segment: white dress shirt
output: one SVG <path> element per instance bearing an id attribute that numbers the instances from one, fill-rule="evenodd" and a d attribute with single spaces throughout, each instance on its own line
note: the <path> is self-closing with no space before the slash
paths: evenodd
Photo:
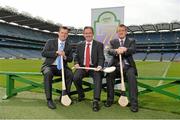
<path id="1" fill-rule="evenodd" d="M 62 40 L 58 39 L 58 49 L 62 43 L 65 45 L 65 41 L 60 41 Z M 52 65 L 57 65 L 57 57 L 56 59 L 53 63 Z"/>
<path id="2" fill-rule="evenodd" d="M 123 46 L 125 41 L 126 37 L 122 39 L 119 38 L 120 47 L 121 46 Z M 121 41 L 123 41 L 123 45 L 121 45 Z"/>

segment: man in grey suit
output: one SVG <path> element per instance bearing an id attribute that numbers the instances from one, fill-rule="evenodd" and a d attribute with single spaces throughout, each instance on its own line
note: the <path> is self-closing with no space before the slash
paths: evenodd
<path id="1" fill-rule="evenodd" d="M 56 107 L 52 99 L 52 82 L 53 76 L 61 76 L 61 68 L 62 68 L 60 64 L 60 56 L 64 57 L 63 58 L 64 66 L 65 82 L 66 86 L 66 91 L 68 95 L 69 95 L 73 77 L 73 74 L 70 68 L 68 67 L 67 62 L 72 62 L 73 59 L 72 54 L 72 49 L 70 45 L 66 40 L 67 40 L 69 30 L 67 27 L 63 26 L 62 26 L 59 28 L 58 37 L 59 35 L 58 39 L 50 40 L 46 42 L 45 47 L 44 47 L 42 52 L 42 56 L 46 58 L 42 66 L 41 70 L 44 76 L 44 83 L 45 91 L 47 102 L 48 107 L 51 109 L 55 109 Z"/>
<path id="2" fill-rule="evenodd" d="M 85 27 L 83 31 L 83 35 L 85 39 L 85 41 L 81 43 L 77 46 L 76 54 L 74 62 L 75 62 L 75 68 L 80 67 L 95 67 L 96 69 L 95 71 L 91 70 L 89 70 L 77 69 L 74 74 L 74 78 L 73 78 L 75 86 L 76 86 L 78 94 L 78 101 L 80 101 L 84 100 L 85 95 L 82 86 L 82 80 L 84 77 L 91 76 L 93 79 L 94 87 L 95 85 L 94 91 L 93 110 L 94 111 L 98 111 L 99 109 L 99 103 L 102 84 L 102 78 L 100 70 L 103 68 L 104 63 L 104 59 L 103 44 L 97 41 L 93 40 L 93 35 L 94 35 L 92 27 Z"/>
<path id="3" fill-rule="evenodd" d="M 130 103 L 131 107 L 130 108 L 132 112 L 136 112 L 138 111 L 138 107 L 137 92 L 138 94 L 136 75 L 137 75 L 137 71 L 135 63 L 132 56 L 135 52 L 136 51 L 136 47 L 135 40 L 126 37 L 127 33 L 127 28 L 125 25 L 121 24 L 120 24 L 117 29 L 117 33 L 119 38 L 110 41 L 110 45 L 109 52 L 108 50 L 109 55 L 113 56 L 113 58 L 111 64 L 112 66 L 116 66 L 116 71 L 115 71 L 111 73 L 107 74 L 107 79 L 106 77 L 107 83 L 107 101 L 105 102 L 105 106 L 108 107 L 109 107 L 113 104 L 114 98 L 114 85 L 115 79 L 116 77 L 120 77 L 120 71 L 119 54 L 123 55 L 122 56 L 122 61 L 123 65 L 124 75 L 128 83 L 129 93 L 130 99 Z"/>

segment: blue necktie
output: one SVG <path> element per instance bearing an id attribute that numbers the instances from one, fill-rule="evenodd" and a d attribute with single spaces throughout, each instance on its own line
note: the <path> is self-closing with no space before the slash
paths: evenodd
<path id="1" fill-rule="evenodd" d="M 57 59 L 57 69 L 60 70 L 62 69 L 61 60 L 61 56 L 58 56 Z M 58 51 L 63 51 L 64 47 L 64 43 L 60 43 L 59 48 L 58 46 Z"/>

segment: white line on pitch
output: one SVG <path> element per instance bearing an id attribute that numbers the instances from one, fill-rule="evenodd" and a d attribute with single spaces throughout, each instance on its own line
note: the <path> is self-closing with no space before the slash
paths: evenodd
<path id="1" fill-rule="evenodd" d="M 166 68 L 165 69 L 163 74 L 162 77 L 165 77 L 166 76 L 169 69 L 169 67 L 170 67 L 172 62 L 169 62 Z M 163 84 L 163 80 L 160 80 L 158 84 L 155 86 L 159 86 Z"/>

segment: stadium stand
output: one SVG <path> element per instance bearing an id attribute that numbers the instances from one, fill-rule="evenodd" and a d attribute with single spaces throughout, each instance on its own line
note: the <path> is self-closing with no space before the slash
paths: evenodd
<path id="1" fill-rule="evenodd" d="M 137 53 L 133 55 L 134 59 L 137 60 L 144 60 L 146 56 L 146 53 Z"/>
<path id="2" fill-rule="evenodd" d="M 163 56 L 163 60 L 166 61 L 173 61 L 173 60 L 176 55 L 176 53 L 164 53 Z"/>
<path id="3" fill-rule="evenodd" d="M 149 53 L 148 55 L 147 53 L 146 60 L 159 60 L 160 62 L 161 58 L 161 53 Z"/>
<path id="4" fill-rule="evenodd" d="M 46 41 L 52 39 L 57 38 L 57 34 L 56 34 L 61 24 L 55 24 L 51 22 L 47 21 L 45 21 L 39 17 L 33 17 L 29 16 L 25 13 L 18 13 L 17 10 L 12 9 L 14 8 L 4 8 L 0 7 L 0 48 L 1 46 L 0 52 L 2 53 L 0 56 L 2 58 L 41 58 L 41 57 L 40 53 Z M 78 35 L 78 34 L 82 34 L 82 29 L 76 29 L 73 27 L 69 27 L 70 29 L 70 34 L 68 40 L 72 45 L 74 50 L 75 49 L 76 43 L 82 41 L 83 39 L 82 35 Z"/>
<path id="5" fill-rule="evenodd" d="M 180 53 L 177 53 L 174 59 L 174 61 L 180 61 Z"/>
<path id="6" fill-rule="evenodd" d="M 169 61 L 178 60 L 176 56 L 178 55 L 180 51 L 179 47 L 180 41 L 180 23 L 176 22 L 172 23 L 169 23 L 153 24 L 142 25 L 138 26 L 136 25 L 132 26 L 128 26 L 128 32 L 129 32 L 128 36 L 135 39 L 137 43 L 137 54 L 133 55 L 136 60 L 150 60 L 165 61 Z"/>
<path id="7" fill-rule="evenodd" d="M 29 16 L 25 14 L 16 12 L 16 10 L 4 8 L 0 8 L 0 58 L 20 58 L 24 59 L 29 58 L 41 58 L 41 51 L 46 41 L 57 37 L 57 33 L 58 29 L 61 24 L 55 24 L 51 22 L 45 21 L 41 19 Z M 137 53 L 133 56 L 137 60 L 143 60 L 143 61 L 147 60 L 168 61 L 180 61 L 180 46 L 179 48 L 180 42 L 180 22 L 174 22 L 172 23 L 162 23 L 154 24 L 138 25 L 134 25 L 128 26 L 128 36 L 135 39 L 137 43 Z M 68 38 L 68 42 L 72 45 L 74 51 L 75 51 L 77 43 L 83 41 L 84 39 L 82 35 L 82 29 L 77 29 L 73 27 L 69 27 L 70 31 L 70 34 Z"/>
<path id="8" fill-rule="evenodd" d="M 0 27 L 1 35 L 8 36 L 10 36 L 18 38 L 21 38 L 33 40 L 39 40 L 37 41 L 41 40 L 44 41 L 42 40 L 50 39 L 52 38 L 52 34 L 45 33 L 38 31 L 34 32 L 35 30 L 28 29 L 18 26 L 14 26 L 10 24 L 5 23 L 1 23 L 1 29 Z"/>

